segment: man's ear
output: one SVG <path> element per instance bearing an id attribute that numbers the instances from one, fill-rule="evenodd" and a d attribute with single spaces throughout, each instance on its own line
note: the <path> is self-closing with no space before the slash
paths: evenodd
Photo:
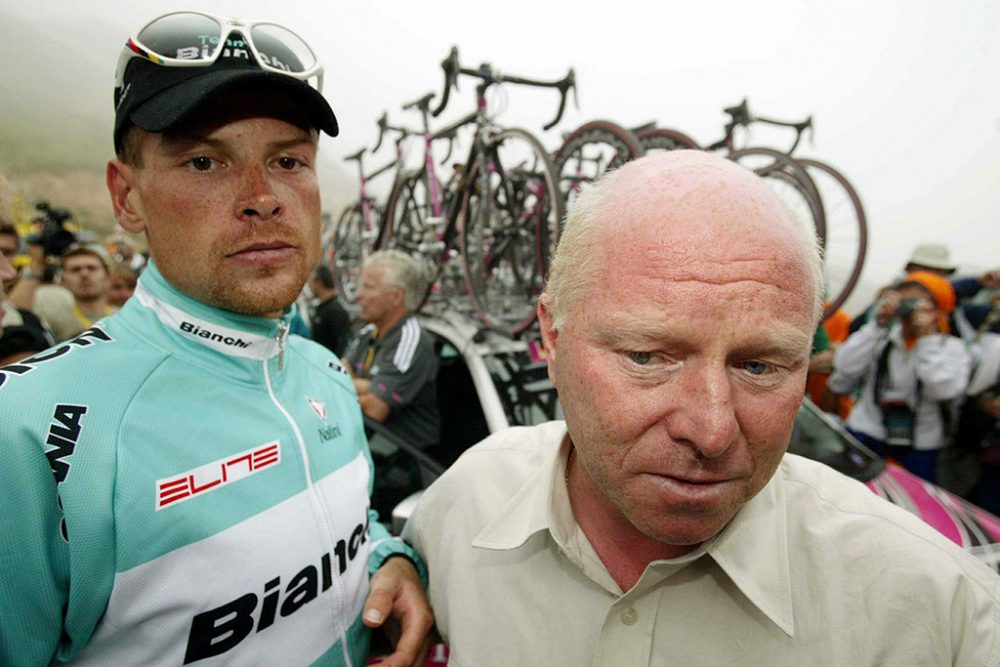
<path id="1" fill-rule="evenodd" d="M 144 232 L 146 227 L 141 198 L 135 186 L 138 174 L 135 168 L 116 158 L 108 162 L 106 170 L 106 182 L 111 198 L 116 220 L 120 226 L 128 232 L 137 233 Z"/>
<path id="2" fill-rule="evenodd" d="M 537 312 L 541 334 L 547 360 L 547 368 L 548 376 L 553 384 L 558 390 L 554 368 L 556 363 L 558 330 L 553 327 L 553 317 L 549 307 L 548 301 L 544 296 L 539 301 L 537 308 Z"/>

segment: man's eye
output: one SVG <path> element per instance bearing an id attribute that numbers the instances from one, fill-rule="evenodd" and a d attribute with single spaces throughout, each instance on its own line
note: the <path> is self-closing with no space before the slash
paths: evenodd
<path id="1" fill-rule="evenodd" d="M 211 158 L 203 156 L 199 156 L 190 160 L 189 163 L 196 171 L 207 171 L 211 169 L 213 160 Z"/>
<path id="2" fill-rule="evenodd" d="M 645 351 L 632 351 L 627 354 L 628 358 L 634 363 L 638 365 L 646 365 L 652 360 L 653 356 L 651 352 Z"/>
<path id="3" fill-rule="evenodd" d="M 752 375 L 763 375 L 767 373 L 772 369 L 771 365 L 764 362 L 756 361 L 743 362 L 742 367 Z"/>
<path id="4" fill-rule="evenodd" d="M 299 160 L 291 157 L 281 157 L 278 161 L 279 166 L 283 169 L 289 170 L 294 169 L 300 165 Z"/>

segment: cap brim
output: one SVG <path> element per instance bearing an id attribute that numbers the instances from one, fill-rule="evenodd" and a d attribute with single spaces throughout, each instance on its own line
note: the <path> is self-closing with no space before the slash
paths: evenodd
<path id="1" fill-rule="evenodd" d="M 930 269 L 946 271 L 952 273 L 956 271 L 957 267 L 947 264 L 930 260 L 923 261 L 919 259 L 910 259 L 907 264 L 907 266 L 912 265 Z"/>
<path id="2" fill-rule="evenodd" d="M 313 127 L 335 137 L 339 132 L 339 127 L 331 107 L 321 93 L 307 83 L 286 75 L 255 69 L 218 69 L 180 82 L 147 99 L 129 114 L 129 121 L 143 130 L 159 133 L 172 129 L 189 120 L 207 102 L 221 93 L 250 84 L 263 84 L 269 92 L 288 95 L 295 98 L 298 103 L 297 108 Z"/>

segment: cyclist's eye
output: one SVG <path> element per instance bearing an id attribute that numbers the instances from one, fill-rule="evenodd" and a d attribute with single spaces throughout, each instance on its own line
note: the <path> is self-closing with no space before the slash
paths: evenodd
<path id="1" fill-rule="evenodd" d="M 300 163 L 297 159 L 290 157 L 283 157 L 278 160 L 279 166 L 283 169 L 289 170 L 294 169 L 300 165 Z"/>
<path id="2" fill-rule="evenodd" d="M 196 171 L 208 171 L 212 166 L 212 159 L 204 156 L 199 156 L 190 160 L 189 163 Z"/>

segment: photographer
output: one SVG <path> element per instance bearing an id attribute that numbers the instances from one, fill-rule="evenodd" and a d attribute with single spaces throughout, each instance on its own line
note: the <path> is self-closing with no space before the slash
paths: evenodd
<path id="1" fill-rule="evenodd" d="M 97 245 L 77 243 L 77 236 L 65 226 L 72 214 L 63 209 L 53 208 L 45 201 L 35 204 L 41 213 L 35 220 L 39 230 L 25 239 L 30 260 L 27 270 L 22 273 L 10 292 L 9 301 L 18 308 L 32 311 L 48 326 L 56 342 L 67 340 L 89 328 L 93 323 L 117 310 L 108 304 L 110 261 L 104 249 Z"/>
<path id="2" fill-rule="evenodd" d="M 33 310 L 36 290 L 39 285 L 53 283 L 59 267 L 58 260 L 69 246 L 76 242 L 76 235 L 65 227 L 72 215 L 65 209 L 52 208 L 47 201 L 36 202 L 35 208 L 40 212 L 31 220 L 36 227 L 36 232 L 24 239 L 27 246 L 30 262 L 26 270 L 21 273 L 13 287 L 8 285 L 9 301 L 20 309 Z"/>
<path id="3" fill-rule="evenodd" d="M 911 472 L 933 482 L 939 450 L 948 443 L 953 417 L 953 402 L 962 396 L 969 378 L 971 360 L 961 340 L 949 334 L 948 315 L 955 306 L 955 294 L 947 279 L 928 271 L 915 271 L 906 275 L 902 282 L 886 293 L 876 306 L 875 318 L 849 337 L 834 356 L 834 370 L 828 382 L 829 389 L 837 393 L 847 393 L 862 385 L 859 397 L 846 422 L 848 429 L 860 440 L 881 455 L 893 458 Z"/>

